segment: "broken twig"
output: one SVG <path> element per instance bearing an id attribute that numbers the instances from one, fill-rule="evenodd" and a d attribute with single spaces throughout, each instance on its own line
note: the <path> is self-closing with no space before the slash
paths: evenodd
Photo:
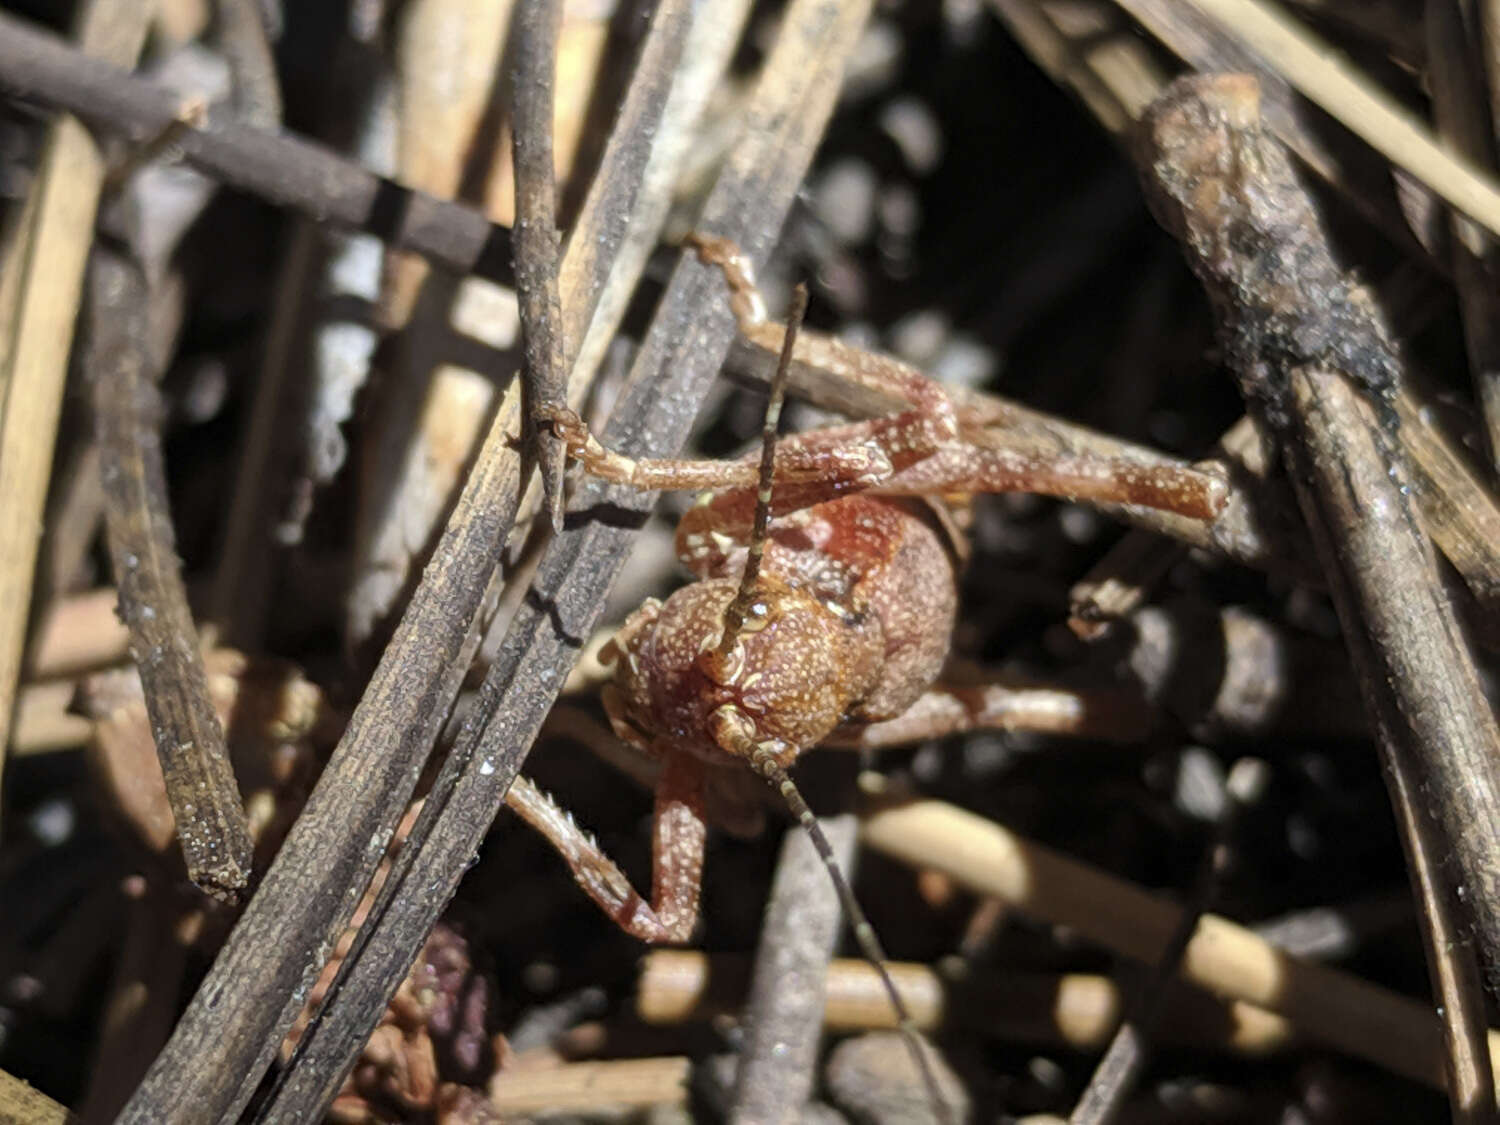
<path id="1" fill-rule="evenodd" d="M 251 842 L 243 805 L 230 762 L 224 733 L 210 701 L 202 651 L 187 601 L 169 510 L 160 432 L 162 409 L 148 354 L 146 282 L 135 266 L 111 251 L 95 250 L 90 279 L 90 365 L 94 377 L 93 402 L 111 557 L 119 591 L 119 613 L 130 631 L 130 651 L 140 673 L 153 735 L 189 878 L 199 887 L 223 901 L 236 902 L 251 877 Z"/>

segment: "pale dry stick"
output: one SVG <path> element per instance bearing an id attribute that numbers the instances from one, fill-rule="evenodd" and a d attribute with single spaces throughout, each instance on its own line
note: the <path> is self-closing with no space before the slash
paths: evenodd
<path id="1" fill-rule="evenodd" d="M 554 1067 L 501 1069 L 489 1082 L 489 1101 L 500 1113 L 514 1115 L 563 1112 L 584 1114 L 599 1110 L 640 1109 L 657 1106 L 683 1107 L 687 1105 L 692 1062 L 685 1057 L 669 1057 L 569 1063 Z"/>
<path id="2" fill-rule="evenodd" d="M 1038 921 L 1067 926 L 1100 945 L 1135 961 L 1154 962 L 1160 958 L 1181 916 L 1182 908 L 1168 899 L 1026 839 L 993 822 L 941 801 L 924 800 L 874 804 L 862 817 L 861 840 L 878 851 L 918 868 L 941 872 L 975 893 L 996 897 Z M 1441 1024 L 1430 1006 L 1344 973 L 1285 954 L 1246 928 L 1211 913 L 1201 918 L 1184 952 L 1180 972 L 1187 981 L 1229 999 L 1243 1001 L 1288 1018 L 1297 1032 L 1436 1088 L 1444 1085 L 1445 1067 Z M 1492 1057 L 1500 1053 L 1500 1031 L 1487 1035 Z"/>
<path id="3" fill-rule="evenodd" d="M 1478 28 L 1472 24 L 1473 4 L 1467 0 L 1425 0 L 1425 10 L 1429 65 L 1427 71 L 1436 126 L 1450 148 L 1493 174 L 1496 168 L 1496 145 L 1476 49 Z M 1500 299 L 1490 267 L 1495 243 L 1462 214 L 1450 213 L 1452 267 L 1471 373 L 1486 426 L 1491 464 L 1500 463 Z"/>
<path id="4" fill-rule="evenodd" d="M 1256 82 L 1244 75 L 1181 80 L 1147 113 L 1140 154 L 1149 201 L 1160 222 L 1179 238 L 1215 309 L 1222 341 L 1248 404 L 1277 435 L 1329 585 L 1403 827 L 1426 815 L 1435 820 L 1439 843 L 1406 839 L 1415 888 L 1431 911 L 1426 955 L 1433 974 L 1454 987 L 1477 987 L 1469 949 L 1442 943 L 1441 935 L 1472 930 L 1492 981 L 1500 980 L 1500 733 L 1437 568 L 1435 555 L 1411 500 L 1407 474 L 1390 432 L 1399 422 L 1391 401 L 1404 373 L 1370 294 L 1345 276 L 1333 259 L 1318 217 L 1282 149 L 1261 126 Z M 1478 1042 L 1471 1009 L 1484 1003 L 1477 995 L 1442 1007 L 1451 1046 L 1455 1112 L 1464 1113 L 1478 1095 L 1469 1083 L 1492 1087 L 1488 1051 Z M 1422 869 L 1433 852 L 1454 855 L 1453 903 L 1430 897 L 1445 880 Z M 1420 793 L 1422 810 L 1402 807 Z"/>
<path id="5" fill-rule="evenodd" d="M 1112 978 L 1093 974 L 1012 973 L 948 982 L 928 965 L 888 961 L 887 966 L 919 1031 L 934 1032 L 946 1026 L 966 1027 L 1001 1042 L 1096 1051 L 1106 1046 L 1125 1012 L 1125 990 Z M 651 950 L 644 959 L 637 987 L 636 1012 L 644 1022 L 657 1025 L 710 1021 L 742 1010 L 750 968 L 745 958 L 683 950 Z M 1174 986 L 1161 1033 L 1168 1042 L 1257 1057 L 1283 1052 L 1298 1041 L 1287 1019 L 1241 1001 L 1225 1001 L 1179 982 Z M 894 1030 L 897 1025 L 883 984 L 867 961 L 842 957 L 828 965 L 822 1022 L 829 1031 Z"/>
<path id="6" fill-rule="evenodd" d="M 28 644 L 23 672 L 31 680 L 73 675 L 119 662 L 127 657 L 128 631 L 115 612 L 119 594 L 112 588 L 103 588 L 64 597 L 53 602 L 39 614 Z"/>
<path id="7" fill-rule="evenodd" d="M 1481 167 L 1444 147 L 1421 123 L 1374 86 L 1337 51 L 1271 5 L 1260 0 L 1189 0 L 1253 49 L 1308 98 L 1327 111 L 1382 154 L 1492 233 L 1500 236 L 1500 186 Z"/>
<path id="8" fill-rule="evenodd" d="M 93 732 L 94 722 L 87 717 L 71 713 L 70 709 L 76 690 L 76 683 L 67 680 L 53 682 L 21 685 L 16 697 L 9 740 L 10 755 L 18 758 L 38 754 L 77 749 L 86 745 Z"/>
<path id="9" fill-rule="evenodd" d="M 75 1120 L 65 1107 L 24 1081 L 0 1069 L 0 1121 L 13 1122 L 17 1125 L 68 1125 Z"/>
<path id="10" fill-rule="evenodd" d="M 483 436 L 484 422 L 521 366 L 514 330 L 514 289 L 502 295 L 488 283 L 437 269 L 423 257 L 389 247 L 379 251 L 371 322 L 383 342 L 377 354 L 365 350 L 356 361 L 367 379 L 373 361 L 384 370 L 380 395 L 370 405 L 364 431 L 361 481 L 354 507 L 351 577 L 344 599 L 344 640 L 356 654 L 370 656 L 399 609 Z M 371 97 L 371 122 L 380 124 L 364 137 L 365 156 L 381 146 L 372 134 L 384 133 L 382 164 L 403 182 L 439 197 L 474 203 L 494 222 L 514 222 L 509 142 L 497 117 L 508 114 L 510 75 L 505 63 L 512 28 L 522 8 L 505 0 L 418 0 L 404 6 L 391 31 L 389 88 Z M 464 336 L 483 345 L 468 359 L 455 347 Z M 483 183 L 503 164 L 508 182 L 500 190 Z M 468 308 L 499 305 L 489 315 L 469 316 Z"/>
<path id="11" fill-rule="evenodd" d="M 744 1016 L 746 1039 L 740 1051 L 731 1121 L 738 1125 L 797 1120 L 813 1089 L 823 1026 L 824 978 L 842 927 L 841 901 L 808 834 L 795 830 L 785 835 L 765 912 Z M 852 815 L 820 818 L 822 830 L 842 871 L 849 872 L 853 863 L 857 825 Z"/>
<path id="12" fill-rule="evenodd" d="M 0 732 L 8 732 L 19 677 L 45 500 L 73 330 L 82 291 L 83 278 L 106 165 L 94 138 L 80 122 L 64 115 L 50 126 L 34 183 L 5 247 L 6 259 L 0 270 L 0 496 L 9 532 L 0 538 Z M 144 42 L 149 12 L 138 0 L 93 0 L 83 8 L 76 30 L 83 51 L 121 65 L 133 65 Z M 3 783 L 4 749 L 0 744 L 0 779 Z"/>
<path id="13" fill-rule="evenodd" d="M 217 27 L 217 41 L 229 64 L 233 81 L 233 97 L 236 113 L 244 121 L 259 128 L 273 130 L 279 127 L 282 119 L 282 98 L 274 53 L 258 0 L 213 0 Z"/>

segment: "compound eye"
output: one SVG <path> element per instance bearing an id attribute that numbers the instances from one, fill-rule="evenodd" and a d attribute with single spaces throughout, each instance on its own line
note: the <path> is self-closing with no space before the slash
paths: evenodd
<path id="1" fill-rule="evenodd" d="M 763 599 L 758 599 L 748 606 L 740 630 L 747 633 L 758 633 L 770 623 L 772 615 L 771 608 L 768 602 Z"/>

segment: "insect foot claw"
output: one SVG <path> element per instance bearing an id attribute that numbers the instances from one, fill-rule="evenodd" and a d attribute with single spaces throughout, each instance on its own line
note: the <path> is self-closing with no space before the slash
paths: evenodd
<path id="1" fill-rule="evenodd" d="M 587 442 L 588 428 L 576 411 L 564 405 L 558 404 L 540 404 L 537 408 L 537 417 L 551 425 L 555 436 L 566 444 L 570 450 L 581 449 Z"/>

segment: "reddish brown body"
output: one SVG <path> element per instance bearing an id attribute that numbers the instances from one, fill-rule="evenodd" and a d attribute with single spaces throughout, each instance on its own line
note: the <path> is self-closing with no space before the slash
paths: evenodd
<path id="1" fill-rule="evenodd" d="M 618 736 L 658 762 L 651 901 L 640 896 L 610 859 L 553 803 L 521 777 L 508 795 L 510 805 L 555 844 L 589 895 L 627 931 L 647 941 L 687 941 L 696 920 L 706 833 L 704 809 L 750 824 L 734 781 L 753 776 L 773 785 L 817 841 L 816 823 L 786 772 L 797 757 L 841 729 L 899 717 L 932 688 L 947 655 L 956 610 L 956 565 L 951 543 L 923 498 L 969 492 L 1027 490 L 1114 503 L 1146 504 L 1207 519 L 1222 504 L 1223 482 L 1195 471 L 1063 454 L 1023 453 L 966 437 L 959 412 L 940 385 L 896 361 L 770 323 L 743 256 L 730 243 L 698 238 L 699 256 L 723 268 L 742 335 L 759 350 L 782 358 L 776 375 L 783 387 L 792 361 L 835 374 L 906 407 L 893 414 L 775 440 L 775 411 L 768 411 L 762 462 L 635 461 L 602 447 L 572 410 L 554 408 L 551 422 L 573 456 L 601 478 L 645 489 L 719 489 L 679 523 L 677 551 L 699 580 L 634 612 L 602 655 L 616 661 L 615 683 L 605 690 L 605 709 Z M 772 515 L 763 543 L 751 528 Z M 877 964 L 873 934 L 861 942 Z"/>
<path id="2" fill-rule="evenodd" d="M 679 524 L 678 554 L 701 580 L 678 591 L 663 605 L 649 604 L 631 618 L 616 640 L 620 663 L 616 679 L 624 719 L 641 741 L 662 753 L 687 752 L 713 763 L 744 759 L 715 739 L 712 716 L 726 706 L 739 716 L 742 730 L 758 745 L 772 744 L 783 767 L 843 725 L 892 718 L 904 712 L 935 680 L 947 654 L 957 602 L 953 554 L 929 512 L 921 502 L 867 495 L 848 496 L 780 516 L 770 526 L 755 608 L 725 662 L 710 658 L 745 562 L 746 543 L 726 531 L 726 511 L 740 499 L 732 493 L 695 508 Z"/>

